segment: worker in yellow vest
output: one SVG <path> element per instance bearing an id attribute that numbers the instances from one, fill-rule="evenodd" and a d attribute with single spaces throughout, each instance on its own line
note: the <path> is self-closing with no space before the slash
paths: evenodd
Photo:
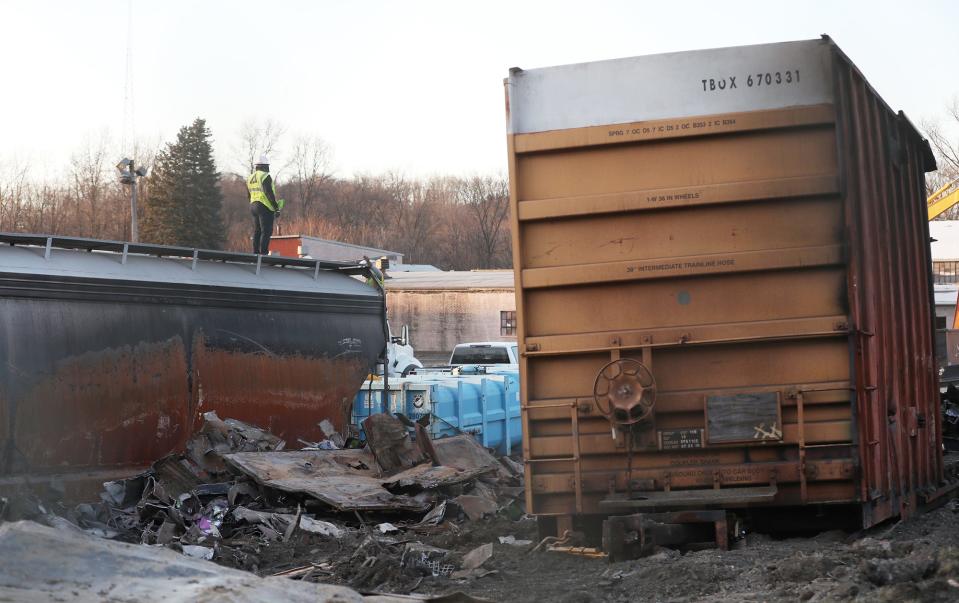
<path id="1" fill-rule="evenodd" d="M 253 241 L 253 253 L 263 255 L 269 255 L 269 246 L 275 219 L 284 205 L 284 201 L 277 198 L 274 182 L 269 172 L 269 161 L 266 155 L 261 155 L 258 162 L 254 167 L 254 171 L 247 180 L 254 226 Z"/>
<path id="2" fill-rule="evenodd" d="M 368 256 L 364 256 L 364 257 L 360 264 L 369 267 L 369 275 L 364 283 L 367 285 L 385 292 L 385 270 L 375 261 L 371 260 Z"/>

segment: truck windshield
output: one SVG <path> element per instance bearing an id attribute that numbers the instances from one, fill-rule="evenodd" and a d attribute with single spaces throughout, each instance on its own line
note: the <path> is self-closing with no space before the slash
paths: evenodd
<path id="1" fill-rule="evenodd" d="M 478 346 L 464 346 L 455 348 L 451 359 L 451 365 L 470 364 L 510 364 L 509 356 L 506 348 L 502 347 Z"/>

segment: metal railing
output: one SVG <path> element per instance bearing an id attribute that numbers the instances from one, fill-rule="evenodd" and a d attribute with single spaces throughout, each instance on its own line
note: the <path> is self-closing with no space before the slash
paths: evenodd
<path id="1" fill-rule="evenodd" d="M 204 260 L 251 264 L 256 265 L 259 273 L 259 266 L 312 268 L 316 272 L 323 270 L 339 271 L 348 274 L 368 274 L 369 268 L 358 262 L 331 261 L 307 258 L 296 258 L 268 255 L 263 256 L 247 253 L 152 244 L 52 235 L 0 232 L 0 244 L 16 246 L 44 247 L 44 257 L 49 259 L 51 249 L 61 249 L 108 252 L 122 254 L 124 264 L 127 254 L 145 255 L 160 257 L 192 259 L 195 265 L 198 260 Z"/>
<path id="2" fill-rule="evenodd" d="M 954 284 L 959 283 L 959 261 L 933 261 L 933 276 L 934 284 Z"/>

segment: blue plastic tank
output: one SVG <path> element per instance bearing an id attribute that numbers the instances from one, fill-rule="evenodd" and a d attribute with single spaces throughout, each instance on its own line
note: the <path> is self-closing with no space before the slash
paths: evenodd
<path id="1" fill-rule="evenodd" d="M 429 430 L 433 438 L 469 433 L 474 435 L 483 446 L 505 455 L 511 454 L 522 442 L 519 393 L 519 375 L 516 367 L 502 368 L 464 367 L 457 376 L 450 372 L 432 373 L 389 379 L 389 400 L 384 400 L 382 380 L 366 381 L 355 397 L 353 408 L 353 422 L 357 424 L 370 415 L 383 412 L 400 413 L 415 421 L 426 415 L 432 415 Z"/>

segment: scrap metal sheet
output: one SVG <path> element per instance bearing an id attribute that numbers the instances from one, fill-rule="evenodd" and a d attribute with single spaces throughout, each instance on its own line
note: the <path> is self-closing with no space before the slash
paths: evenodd
<path id="1" fill-rule="evenodd" d="M 223 456 L 226 462 L 264 486 L 275 488 L 286 492 L 307 494 L 341 511 L 358 510 L 399 510 L 420 512 L 429 509 L 427 504 L 403 495 L 394 495 L 383 487 L 383 479 L 377 477 L 372 468 L 376 465 L 372 455 L 364 450 L 338 450 L 334 451 L 301 451 L 236 453 Z"/>
<path id="2" fill-rule="evenodd" d="M 433 489 L 463 483 L 493 470 L 493 467 L 484 467 L 461 469 L 445 466 L 432 466 L 428 463 L 415 466 L 397 474 L 381 482 L 388 487 L 417 487 L 423 489 Z"/>
<path id="3" fill-rule="evenodd" d="M 474 470 L 492 470 L 505 471 L 501 464 L 471 435 L 465 434 L 433 440 L 432 445 L 435 451 L 438 462 L 442 465 L 465 471 Z"/>

